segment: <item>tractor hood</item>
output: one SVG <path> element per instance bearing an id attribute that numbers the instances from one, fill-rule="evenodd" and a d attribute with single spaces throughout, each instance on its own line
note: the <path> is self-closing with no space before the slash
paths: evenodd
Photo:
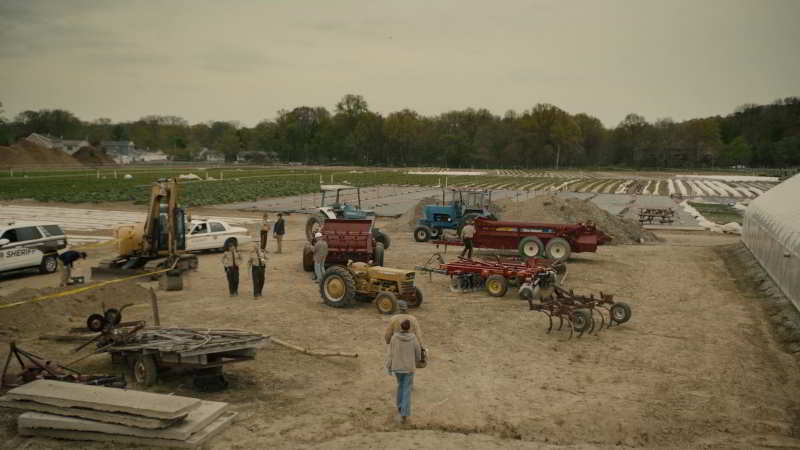
<path id="1" fill-rule="evenodd" d="M 389 279 L 404 280 L 414 280 L 415 276 L 415 272 L 401 269 L 390 268 L 379 266 L 372 266 L 367 269 L 370 274 L 375 277 L 380 278 Z"/>

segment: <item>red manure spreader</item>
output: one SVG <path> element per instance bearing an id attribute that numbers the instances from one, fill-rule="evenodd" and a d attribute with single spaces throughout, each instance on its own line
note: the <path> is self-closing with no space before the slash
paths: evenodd
<path id="1" fill-rule="evenodd" d="M 567 260 L 572 253 L 587 252 L 595 252 L 598 246 L 611 242 L 611 237 L 601 231 L 591 222 L 574 224 L 555 224 L 545 223 L 500 221 L 478 218 L 474 223 L 476 231 L 473 240 L 474 248 L 517 250 L 522 258 L 544 257 L 557 260 Z M 440 239 L 432 242 L 438 245 L 463 245 L 463 241 L 455 239 Z"/>

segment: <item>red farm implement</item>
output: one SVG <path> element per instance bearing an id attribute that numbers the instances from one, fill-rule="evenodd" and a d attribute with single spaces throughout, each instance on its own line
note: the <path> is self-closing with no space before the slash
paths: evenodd
<path id="1" fill-rule="evenodd" d="M 475 248 L 517 250 L 521 257 L 526 258 L 545 256 L 550 259 L 559 260 L 565 260 L 574 252 L 595 252 L 598 246 L 611 242 L 611 237 L 596 228 L 593 223 L 563 224 L 556 224 L 525 222 L 513 222 L 499 221 L 479 218 L 474 221 L 476 231 L 472 241 Z M 431 242 L 437 244 L 463 246 L 463 240 L 436 240 Z"/>
<path id="2" fill-rule="evenodd" d="M 347 266 L 349 261 L 369 263 L 378 266 L 383 266 L 384 260 L 384 245 L 376 240 L 373 231 L 374 220 L 370 219 L 327 219 L 319 231 L 328 245 L 328 252 L 325 262 L 326 267 L 333 265 Z M 303 251 L 303 266 L 306 271 L 313 271 L 313 248 L 312 244 L 306 244 Z"/>
<path id="3" fill-rule="evenodd" d="M 531 258 L 524 262 L 502 261 L 498 258 L 496 261 L 476 260 L 461 258 L 445 264 L 441 254 L 435 253 L 424 265 L 415 267 L 417 270 L 448 275 L 451 280 L 451 291 L 462 292 L 480 290 L 485 288 L 489 295 L 495 297 L 503 297 L 510 286 L 518 286 L 521 298 L 532 298 L 538 295 L 540 289 L 545 289 L 553 286 L 566 276 L 566 267 L 563 262 L 538 258 Z M 437 263 L 439 267 L 431 267 Z"/>

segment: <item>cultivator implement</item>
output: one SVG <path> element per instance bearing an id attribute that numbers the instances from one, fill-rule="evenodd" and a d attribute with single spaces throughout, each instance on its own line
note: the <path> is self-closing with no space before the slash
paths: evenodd
<path id="1" fill-rule="evenodd" d="M 494 261 L 488 260 L 477 260 L 461 258 L 446 264 L 440 253 L 434 253 L 423 266 L 416 266 L 415 270 L 451 276 L 451 290 L 455 292 L 468 292 L 486 289 L 490 296 L 500 297 L 504 296 L 511 285 L 520 287 L 520 295 L 524 298 L 529 291 L 532 298 L 537 287 L 548 287 L 560 282 L 566 277 L 566 266 L 563 262 L 538 258 L 531 258 L 523 262 L 516 260 L 502 260 L 496 257 Z"/>
<path id="2" fill-rule="evenodd" d="M 588 296 L 576 295 L 573 290 L 566 290 L 555 284 L 552 294 L 542 298 L 540 302 L 536 303 L 532 297 L 528 299 L 530 310 L 544 313 L 548 318 L 549 324 L 547 334 L 554 329 L 554 318 L 558 319 L 558 325 L 557 330 L 562 330 L 565 324 L 568 326 L 571 339 L 576 332 L 580 338 L 584 333 L 595 334 L 616 324 L 618 325 L 627 322 L 631 316 L 631 309 L 629 305 L 623 302 L 615 302 L 613 294 L 600 293 L 600 297 L 596 298 L 593 293 Z M 597 322 L 596 316 L 599 320 L 599 326 Z"/>

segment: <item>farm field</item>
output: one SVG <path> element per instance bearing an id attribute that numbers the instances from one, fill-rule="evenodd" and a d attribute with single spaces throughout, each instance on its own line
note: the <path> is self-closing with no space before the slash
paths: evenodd
<path id="1" fill-rule="evenodd" d="M 756 197 L 774 185 L 772 181 L 729 181 L 717 179 L 693 179 L 655 173 L 647 177 L 627 176 L 623 173 L 605 173 L 601 176 L 588 172 L 518 171 L 491 171 L 478 175 L 442 175 L 432 170 L 418 171 L 403 169 L 307 168 L 294 170 L 282 168 L 278 169 L 251 168 L 200 170 L 196 168 L 150 170 L 137 168 L 128 169 L 101 169 L 94 171 L 68 171 L 55 173 L 46 171 L 18 172 L 11 176 L 0 177 L 0 200 L 31 199 L 42 202 L 93 203 L 125 201 L 143 204 L 147 199 L 150 184 L 160 178 L 194 174 L 201 180 L 187 180 L 182 183 L 182 202 L 188 206 L 199 206 L 250 201 L 318 192 L 319 183 L 342 183 L 363 187 L 386 185 L 429 187 L 446 185 L 477 189 L 645 195 L 747 199 Z"/>
<path id="2" fill-rule="evenodd" d="M 546 318 L 532 311 L 511 292 L 502 298 L 490 298 L 483 292 L 451 293 L 446 277 L 417 277 L 426 301 L 413 314 L 421 321 L 432 362 L 415 377 L 412 423 L 404 428 L 392 423 L 394 382 L 384 371 L 382 332 L 388 320 L 369 303 L 344 310 L 321 305 L 318 288 L 300 268 L 304 215 L 288 217 L 284 255 L 271 254 L 264 298 L 250 298 L 249 277 L 242 275 L 241 297 L 227 297 L 219 254 L 201 254 L 199 270 L 186 276 L 184 291 L 158 292 L 163 325 L 245 329 L 275 336 L 301 346 L 316 349 L 357 352 L 358 359 L 316 358 L 271 345 L 259 351 L 257 360 L 225 368 L 231 387 L 221 393 L 197 393 L 183 374 L 165 374 L 153 391 L 229 402 L 240 417 L 207 447 L 218 450 L 270 447 L 280 449 L 418 448 L 422 449 L 693 448 L 722 449 L 796 448 L 797 392 L 800 382 L 795 360 L 781 351 L 768 326 L 756 292 L 741 289 L 737 269 L 726 262 L 726 251 L 737 243 L 736 237 L 703 233 L 661 233 L 661 243 L 602 247 L 597 254 L 582 254 L 570 262 L 567 285 L 580 293 L 606 291 L 633 305 L 632 321 L 601 333 L 567 340 L 565 332 L 546 334 Z M 150 320 L 147 290 L 157 282 L 130 283 L 108 291 L 5 310 L 0 317 L 0 345 L 13 339 L 25 349 L 60 360 L 72 360 L 72 345 L 37 339 L 41 333 L 55 333 L 80 324 L 104 302 L 108 307 L 133 302 L 125 320 Z M 386 260 L 392 267 L 411 268 L 423 262 L 435 249 L 434 245 L 414 242 L 409 232 L 397 232 Z M 15 430 L 16 412 L 0 410 L 0 438 L 12 448 L 71 449 L 75 443 L 41 438 L 18 438 Z M 20 289 L 28 296 L 57 285 L 58 275 L 13 276 L 0 282 L 0 302 L 11 301 Z M 112 370 L 107 354 L 84 360 L 79 367 L 95 374 Z M 110 255 L 108 248 L 94 249 L 86 267 Z M 80 443 L 85 450 L 111 448 L 108 444 Z M 380 220 L 380 227 L 392 230 L 397 219 Z M 258 219 L 258 213 L 231 212 L 238 217 Z M 254 235 L 257 223 L 247 224 Z"/>

